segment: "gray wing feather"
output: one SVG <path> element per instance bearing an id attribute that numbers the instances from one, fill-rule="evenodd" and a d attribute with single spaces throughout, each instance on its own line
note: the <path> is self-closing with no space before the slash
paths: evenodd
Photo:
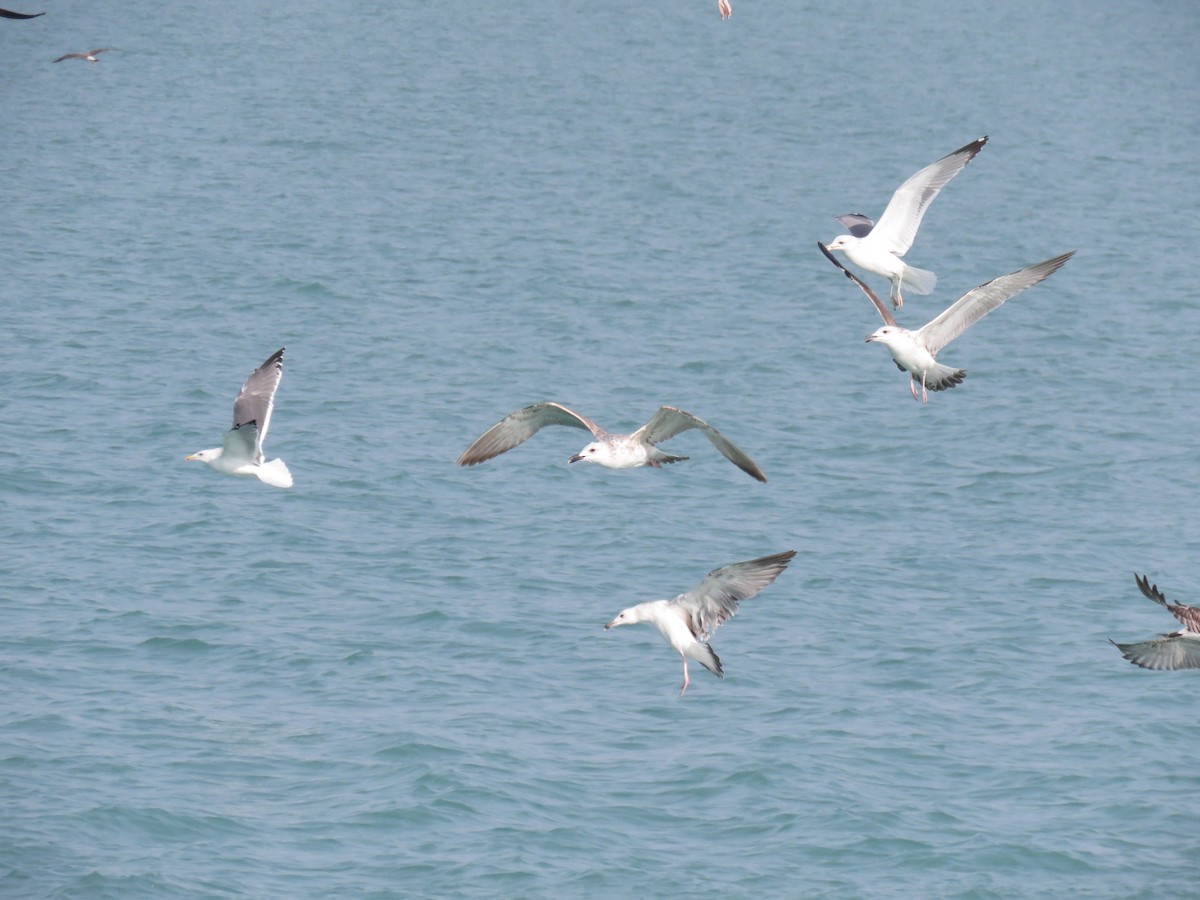
<path id="1" fill-rule="evenodd" d="M 560 425 L 578 428 L 589 431 L 598 439 L 604 437 L 606 432 L 589 419 L 556 402 L 543 402 L 526 407 L 510 414 L 494 425 L 472 443 L 457 460 L 459 466 L 470 466 L 487 461 L 523 443 L 544 427 L 551 425 Z"/>
<path id="2" fill-rule="evenodd" d="M 1039 283 L 1063 265 L 1075 252 L 1071 251 L 1014 273 L 998 277 L 975 288 L 964 295 L 934 319 L 913 333 L 931 354 L 935 354 L 978 320 L 1017 294 Z"/>
<path id="3" fill-rule="evenodd" d="M 633 437 L 653 446 L 669 439 L 687 430 L 696 429 L 701 431 L 723 456 L 747 473 L 761 482 L 767 482 L 766 477 L 752 460 L 739 448 L 716 429 L 703 420 L 685 411 L 673 407 L 662 406 L 643 427 L 634 433 Z"/>
<path id="4" fill-rule="evenodd" d="M 741 601 L 751 598 L 774 581 L 784 570 L 797 551 L 786 551 L 777 554 L 729 565 L 713 570 L 696 587 L 672 600 L 687 614 L 690 629 L 698 641 L 707 642 L 718 626 L 735 614 Z"/>
<path id="5" fill-rule="evenodd" d="M 41 16 L 45 14 L 45 12 L 33 14 L 25 14 L 4 9 L 0 9 L 0 17 L 19 20 L 29 19 Z"/>
<path id="6" fill-rule="evenodd" d="M 836 218 L 849 232 L 854 237 L 862 238 L 870 233 L 874 226 L 873 220 L 862 214 L 858 213 L 842 214 Z"/>
<path id="7" fill-rule="evenodd" d="M 1200 668 L 1200 636 L 1181 632 L 1175 632 L 1151 640 L 1128 644 L 1121 644 L 1111 641 L 1121 652 L 1124 658 L 1143 668 L 1154 670 L 1176 670 Z"/>
<path id="8" fill-rule="evenodd" d="M 822 242 L 818 241 L 817 244 L 822 253 L 838 268 L 865 293 L 880 314 L 886 325 L 896 326 L 896 321 L 890 310 L 867 284 L 847 269 Z"/>
<path id="9" fill-rule="evenodd" d="M 910 249 L 927 208 L 943 187 L 969 163 L 987 142 L 988 138 L 984 136 L 956 150 L 914 174 L 897 189 L 871 233 L 879 245 L 901 257 Z"/>
<path id="10" fill-rule="evenodd" d="M 234 404 L 233 429 L 226 437 L 227 443 L 232 435 L 241 432 L 239 440 L 246 441 L 253 439 L 253 456 L 258 462 L 262 461 L 262 445 L 267 435 L 273 409 L 274 397 L 281 380 L 284 348 L 280 348 L 247 378 Z M 246 429 L 251 424 L 257 427 Z"/>

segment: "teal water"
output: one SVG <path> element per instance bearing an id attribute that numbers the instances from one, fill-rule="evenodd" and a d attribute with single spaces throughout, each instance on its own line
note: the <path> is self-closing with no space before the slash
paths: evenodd
<path id="1" fill-rule="evenodd" d="M 7 897 L 648 896 L 979 897 L 1196 895 L 1195 674 L 1135 670 L 1107 643 L 1169 631 L 1173 620 L 1137 593 L 1132 573 L 1148 572 L 1173 599 L 1200 603 L 1195 387 L 1200 15 L 1190 3 L 764 4 L 740 0 L 724 24 L 710 1 L 641 3 L 172 5 L 56 2 L 36 21 L 0 21 L 0 232 L 3 236 L 0 613 L 0 894 Z M 934 203 L 908 259 L 940 275 L 935 295 L 908 298 L 901 323 L 920 324 L 975 284 L 1073 248 L 1077 257 L 941 353 L 970 374 L 963 386 L 916 405 L 884 350 L 862 340 L 878 324 L 868 303 L 817 252 L 847 210 L 876 215 L 908 174 L 983 133 L 991 142 Z M 568 403 L 614 429 L 635 428 L 663 403 L 701 414 L 744 447 L 771 479 L 758 485 L 689 433 L 670 445 L 693 459 L 662 471 L 566 466 L 585 435 L 558 428 L 477 469 L 456 468 L 457 454 L 503 413 L 546 398 Z M 601 630 L 621 607 L 685 590 L 712 567 L 793 547 L 793 567 L 714 636 L 726 679 L 698 670 L 680 700 L 678 660 L 651 628 Z M 218 475 L 182 456 L 217 443 L 241 379 L 279 345 L 289 349 L 268 448 L 293 470 L 292 492 Z M 49 60 L 94 45 L 118 47 L 94 65 Z"/>

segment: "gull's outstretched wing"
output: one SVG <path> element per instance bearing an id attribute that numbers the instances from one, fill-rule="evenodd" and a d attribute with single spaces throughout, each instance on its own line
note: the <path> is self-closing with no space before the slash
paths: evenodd
<path id="1" fill-rule="evenodd" d="M 1135 579 L 1143 595 L 1159 604 L 1169 611 L 1173 616 L 1191 632 L 1200 634 L 1200 609 L 1180 604 L 1173 604 L 1169 603 L 1156 585 L 1149 583 L 1148 576 L 1139 576 L 1135 574 Z"/>
<path id="2" fill-rule="evenodd" d="M 843 265 L 822 242 L 818 241 L 817 244 L 823 254 L 865 293 L 880 314 L 886 325 L 897 326 L 896 321 L 890 310 L 879 298 L 872 289 Z"/>
<path id="3" fill-rule="evenodd" d="M 685 431 L 692 429 L 701 430 L 718 451 L 726 458 L 745 472 L 761 482 L 768 481 L 765 476 L 754 462 L 739 448 L 716 429 L 703 420 L 677 408 L 666 406 L 662 406 L 632 437 L 652 446 L 669 439 Z"/>
<path id="4" fill-rule="evenodd" d="M 606 432 L 589 419 L 556 402 L 543 402 L 526 407 L 510 414 L 490 428 L 470 445 L 457 461 L 459 466 L 469 466 L 484 462 L 513 448 L 527 440 L 544 427 L 551 425 L 561 425 L 588 430 L 598 439 L 604 437 Z"/>
<path id="5" fill-rule="evenodd" d="M 854 237 L 861 238 L 870 233 L 873 228 L 874 224 L 873 220 L 862 214 L 854 213 L 840 215 L 836 218 L 849 232 Z"/>
<path id="6" fill-rule="evenodd" d="M 1124 658 L 1143 668 L 1154 670 L 1175 670 L 1200 668 L 1200 635 L 1183 632 L 1174 632 L 1151 640 L 1128 644 L 1121 644 L 1111 641 L 1121 652 Z"/>
<path id="7" fill-rule="evenodd" d="M 1076 251 L 1072 251 L 1013 273 L 998 277 L 969 291 L 934 319 L 913 333 L 931 354 L 935 354 L 978 320 L 1017 294 L 1039 283 L 1063 265 Z"/>
<path id="8" fill-rule="evenodd" d="M 879 220 L 871 231 L 871 240 L 880 247 L 901 257 L 910 249 L 927 208 L 943 187 L 969 163 L 987 142 L 988 138 L 984 136 L 951 153 L 919 171 L 908 179 L 896 190 Z"/>
<path id="9" fill-rule="evenodd" d="M 797 552 L 792 550 L 748 561 L 732 564 L 713 570 L 698 584 L 689 591 L 676 597 L 671 604 L 686 614 L 689 628 L 699 642 L 707 641 L 718 626 L 736 613 L 740 602 L 750 598 L 769 585 L 782 573 Z"/>
<path id="10" fill-rule="evenodd" d="M 67 53 L 53 60 L 52 62 L 57 63 L 69 59 L 85 59 L 87 55 L 83 53 Z"/>
<path id="11" fill-rule="evenodd" d="M 11 11 L 4 9 L 0 9 L 0 17 L 11 19 L 29 19 L 41 16 L 45 14 L 44 12 L 35 14 L 27 14 Z"/>
<path id="12" fill-rule="evenodd" d="M 251 456 L 256 462 L 262 462 L 262 445 L 268 433 L 275 395 L 281 380 L 284 348 L 280 348 L 247 378 L 234 404 L 233 429 L 225 438 L 226 452 L 229 452 L 229 441 L 236 440 L 245 443 L 253 442 Z"/>

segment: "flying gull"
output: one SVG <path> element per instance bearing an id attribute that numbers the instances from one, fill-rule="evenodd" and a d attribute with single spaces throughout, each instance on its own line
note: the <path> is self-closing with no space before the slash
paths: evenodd
<path id="1" fill-rule="evenodd" d="M 866 342 L 879 342 L 888 348 L 898 368 L 911 374 L 910 389 L 914 399 L 918 399 L 916 388 L 918 380 L 921 386 L 920 400 L 927 402 L 927 390 L 941 391 L 959 385 L 966 376 L 966 371 L 937 363 L 935 359 L 937 353 L 974 323 L 1010 298 L 1043 280 L 1063 265 L 1076 251 L 1069 252 L 1013 273 L 998 277 L 977 287 L 965 294 L 938 316 L 919 329 L 912 331 L 898 326 L 891 312 L 869 286 L 843 266 L 824 245 L 818 242 L 818 246 L 826 256 L 866 293 L 886 323 L 866 338 Z"/>
<path id="2" fill-rule="evenodd" d="M 1148 577 L 1135 575 L 1138 587 L 1145 596 L 1164 607 L 1185 627 L 1181 630 L 1172 632 L 1151 640 L 1128 644 L 1119 644 L 1110 640 L 1122 653 L 1124 658 L 1143 668 L 1154 670 L 1200 669 L 1200 608 L 1168 603 L 1156 585 L 1149 584 Z"/>
<path id="3" fill-rule="evenodd" d="M 97 63 L 96 55 L 110 50 L 114 48 L 97 48 L 84 53 L 71 53 L 65 54 L 52 61 L 56 63 L 69 59 L 83 59 L 90 63 Z"/>
<path id="4" fill-rule="evenodd" d="M 739 603 L 752 597 L 769 585 L 782 573 L 797 552 L 792 550 L 715 569 L 690 590 L 673 598 L 645 602 L 626 609 L 604 626 L 606 630 L 622 625 L 651 622 L 670 645 L 682 655 L 684 679 L 680 692 L 681 697 L 689 685 L 688 659 L 696 660 L 719 678 L 723 678 L 723 669 L 719 659 L 708 643 L 714 630 L 737 612 Z"/>
<path id="5" fill-rule="evenodd" d="M 45 13 L 43 12 L 35 14 L 27 14 L 15 12 L 4 9 L 0 9 L 0 17 L 11 19 L 16 19 L 21 20 L 30 19 L 44 15 Z"/>
<path id="6" fill-rule="evenodd" d="M 896 190 L 877 224 L 863 214 L 853 213 L 836 217 L 851 233 L 838 236 L 829 244 L 829 250 L 843 250 L 850 261 L 862 269 L 888 278 L 891 284 L 891 298 L 894 308 L 903 306 L 902 286 L 922 296 L 931 293 L 937 281 L 935 273 L 907 265 L 900 260 L 911 247 L 926 210 L 941 189 L 971 161 L 987 142 L 989 137 L 985 136 L 968 144 L 919 171 L 908 179 Z"/>
<path id="7" fill-rule="evenodd" d="M 293 486 L 293 479 L 285 463 L 278 458 L 265 463 L 262 446 L 267 435 L 274 404 L 274 398 L 281 379 L 284 348 L 280 348 L 248 377 L 235 401 L 233 427 L 224 435 L 222 447 L 204 450 L 185 457 L 186 460 L 205 462 L 217 471 L 232 475 L 255 476 L 268 485 L 284 488 Z"/>
<path id="8" fill-rule="evenodd" d="M 690 458 L 666 454 L 656 445 L 688 430 L 699 429 L 724 457 L 760 482 L 767 482 L 766 477 L 752 460 L 722 434 L 706 422 L 684 411 L 668 406 L 661 407 L 646 424 L 631 434 L 611 434 L 587 418 L 556 402 L 544 402 L 531 405 L 508 415 L 473 442 L 457 461 L 460 466 L 469 466 L 484 462 L 523 443 L 545 426 L 562 425 L 588 430 L 596 439 L 569 459 L 570 463 L 581 461 L 596 463 L 609 468 L 660 467 L 664 463 L 674 463 Z"/>

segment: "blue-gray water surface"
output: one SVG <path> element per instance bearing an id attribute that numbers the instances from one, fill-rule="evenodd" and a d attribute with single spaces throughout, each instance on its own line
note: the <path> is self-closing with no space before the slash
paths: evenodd
<path id="1" fill-rule="evenodd" d="M 1200 602 L 1196 397 L 1200 220 L 1200 15 L 1192 2 L 763 3 L 739 0 L 723 23 L 712 0 L 643 2 L 170 4 L 26 0 L 30 21 L 0 20 L 1 319 L 0 894 L 6 897 L 1196 896 L 1200 823 L 1195 673 L 1140 671 L 1109 645 L 1171 630 L 1172 618 L 1137 593 L 1132 573 L 1147 572 L 1174 600 Z M 870 303 L 817 252 L 849 210 L 877 216 L 902 179 L 984 133 L 991 142 L 934 202 L 907 260 L 940 276 L 934 295 L 907 297 L 900 323 L 918 326 L 974 285 L 1073 248 L 1075 259 L 945 348 L 940 359 L 970 372 L 963 385 L 916 404 L 885 350 L 862 339 L 879 324 Z M 466 444 L 507 411 L 553 399 L 628 431 L 665 403 L 702 415 L 752 455 L 771 481 L 753 482 L 692 431 L 667 445 L 691 460 L 659 470 L 566 465 L 587 434 L 557 427 L 479 468 L 454 465 Z M 601 630 L 623 606 L 684 591 L 715 566 L 794 547 L 793 566 L 713 636 L 726 678 L 699 669 L 681 699 L 679 658 L 651 627 Z M 218 444 L 244 376 L 280 345 L 288 354 L 267 448 L 292 468 L 292 491 L 221 475 L 182 457 Z M 95 65 L 55 56 L 113 46 Z"/>

